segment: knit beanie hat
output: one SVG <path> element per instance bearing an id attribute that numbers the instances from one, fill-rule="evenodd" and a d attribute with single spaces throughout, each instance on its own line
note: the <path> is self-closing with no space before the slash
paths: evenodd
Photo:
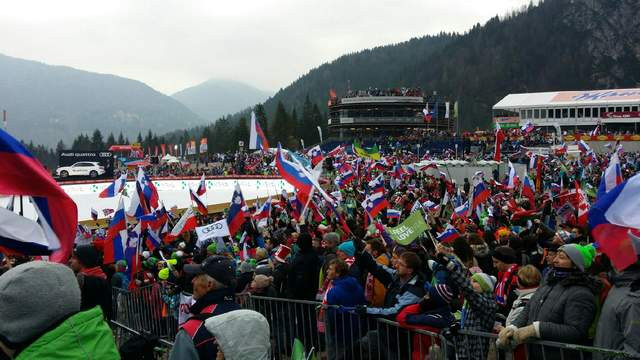
<path id="1" fill-rule="evenodd" d="M 355 247 L 353 243 L 353 241 L 349 241 L 341 243 L 336 250 L 344 252 L 348 257 L 351 257 L 355 255 Z"/>
<path id="2" fill-rule="evenodd" d="M 564 252 L 571 260 L 576 267 L 581 271 L 587 270 L 591 266 L 596 255 L 595 249 L 592 245 L 588 245 L 584 246 L 576 244 L 567 244 L 562 246 L 557 250 Z"/>
<path id="3" fill-rule="evenodd" d="M 473 280 L 479 284 L 484 292 L 492 292 L 494 289 L 497 279 L 493 276 L 489 275 L 485 273 L 476 273 L 471 276 Z"/>
<path id="4" fill-rule="evenodd" d="M 0 276 L 0 340 L 10 347 L 26 342 L 66 317 L 80 311 L 81 299 L 81 293 L 76 277 L 71 269 L 61 264 L 41 261 L 32 261 L 12 268 Z"/>
<path id="5" fill-rule="evenodd" d="M 500 246 L 495 248 L 492 257 L 504 263 L 508 264 L 512 264 L 516 262 L 516 253 L 511 247 L 507 246 Z"/>

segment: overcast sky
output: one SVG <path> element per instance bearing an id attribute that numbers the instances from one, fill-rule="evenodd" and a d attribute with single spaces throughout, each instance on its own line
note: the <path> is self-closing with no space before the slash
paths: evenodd
<path id="1" fill-rule="evenodd" d="M 483 23 L 494 15 L 501 15 L 527 4 L 529 0 L 332 0 L 230 0 L 100 0 L 20 0 L 3 2 L 0 6 L 0 53 L 56 65 L 66 65 L 83 70 L 114 74 L 142 81 L 159 91 L 170 94 L 211 78 L 223 78 L 239 80 L 265 90 L 274 91 L 286 86 L 311 69 L 347 53 L 443 31 L 465 32 L 476 23 Z"/>

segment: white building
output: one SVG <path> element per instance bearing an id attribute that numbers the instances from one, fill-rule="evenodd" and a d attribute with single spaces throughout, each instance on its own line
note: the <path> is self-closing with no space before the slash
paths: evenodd
<path id="1" fill-rule="evenodd" d="M 520 126 L 530 122 L 537 126 L 546 126 L 585 130 L 593 129 L 596 124 L 601 123 L 610 131 L 616 131 L 638 133 L 638 122 L 640 122 L 640 88 L 634 89 L 622 89 L 548 92 L 513 94 L 509 94 L 493 106 L 493 121 L 506 128 Z"/>

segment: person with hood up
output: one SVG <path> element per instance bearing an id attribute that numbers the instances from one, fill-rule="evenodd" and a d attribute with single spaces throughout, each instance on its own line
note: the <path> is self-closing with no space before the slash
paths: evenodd
<path id="1" fill-rule="evenodd" d="M 69 261 L 69 265 L 76 274 L 77 279 L 82 295 L 82 301 L 81 310 L 88 310 L 99 304 L 107 320 L 112 319 L 112 303 L 111 284 L 107 281 L 107 277 L 100 267 L 100 255 L 93 245 L 83 245 L 76 248 L 73 255 Z"/>
<path id="2" fill-rule="evenodd" d="M 208 332 L 212 334 L 218 346 L 219 350 L 216 357 L 210 359 L 223 360 L 267 360 L 271 358 L 270 353 L 271 348 L 270 337 L 270 329 L 267 319 L 262 315 L 256 311 L 243 309 L 229 312 L 210 318 L 205 321 L 205 327 Z"/>
<path id="3" fill-rule="evenodd" d="M 200 264 L 185 265 L 184 270 L 186 274 L 196 275 L 193 279 L 193 298 L 196 302 L 188 309 L 193 316 L 181 325 L 175 340 L 169 359 L 181 360 L 216 359 L 218 348 L 211 333 L 202 325 L 205 320 L 240 308 L 235 301 L 235 275 L 231 265 L 231 261 L 225 257 L 219 256 L 210 256 Z"/>
<path id="4" fill-rule="evenodd" d="M 573 244 L 568 244 L 560 247 L 553 261 L 553 268 L 547 276 L 545 284 L 536 291 L 518 317 L 511 324 L 500 331 L 497 346 L 504 348 L 510 348 L 522 343 L 529 339 L 535 338 L 575 344 L 584 344 L 588 338 L 588 332 L 597 312 L 596 301 L 596 296 L 599 292 L 599 283 L 585 272 L 592 265 L 595 255 L 595 250 L 592 245 L 584 246 Z M 559 358 L 563 355 L 560 351 L 545 347 L 545 358 L 550 359 Z M 529 354 L 534 358 L 542 358 L 540 347 L 534 346 L 529 349 Z M 565 350 L 564 357 L 568 356 Z"/>
<path id="5" fill-rule="evenodd" d="M 0 350 L 8 357 L 18 360 L 41 359 L 56 359 L 77 360 L 90 358 L 95 359 L 115 360 L 120 358 L 115 343 L 113 335 L 99 306 L 95 306 L 85 311 L 81 311 L 81 291 L 73 271 L 61 264 L 39 261 L 33 261 L 11 268 L 0 277 Z"/>
<path id="6" fill-rule="evenodd" d="M 609 292 L 601 310 L 600 316 L 597 326 L 594 346 L 624 351 L 633 356 L 640 357 L 640 259 L 633 264 L 619 272 L 614 272 L 610 277 L 613 285 Z M 631 239 L 637 252 L 640 252 L 640 238 L 629 233 Z M 609 358 L 595 353 L 594 360 L 601 360 Z"/>

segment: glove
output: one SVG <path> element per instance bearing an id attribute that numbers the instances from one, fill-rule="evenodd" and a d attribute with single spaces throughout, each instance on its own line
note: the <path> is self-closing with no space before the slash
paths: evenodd
<path id="1" fill-rule="evenodd" d="M 367 314 L 367 306 L 365 305 L 356 305 L 354 309 L 354 312 L 359 315 L 362 316 L 368 315 Z"/>
<path id="2" fill-rule="evenodd" d="M 538 338 L 536 330 L 535 325 L 531 325 L 526 326 L 516 329 L 513 335 L 513 338 L 516 344 L 521 344 L 527 340 L 531 338 Z"/>
<path id="3" fill-rule="evenodd" d="M 510 348 L 510 344 L 516 329 L 514 327 L 510 326 L 505 328 L 504 328 L 499 332 L 497 342 L 496 340 L 496 345 L 501 349 L 506 350 Z"/>

